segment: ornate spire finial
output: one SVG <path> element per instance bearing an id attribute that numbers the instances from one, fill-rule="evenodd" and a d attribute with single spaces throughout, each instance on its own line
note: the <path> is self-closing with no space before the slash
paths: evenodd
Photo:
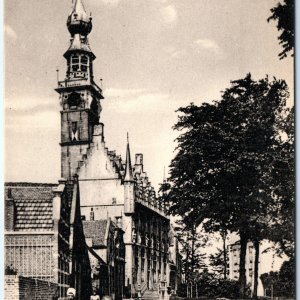
<path id="1" fill-rule="evenodd" d="M 83 5 L 82 0 L 75 0 L 75 5 L 74 3 L 73 9 L 67 20 L 67 26 L 70 33 L 72 37 L 76 34 L 79 34 L 83 36 L 87 36 L 91 31 L 92 30 L 91 15 L 89 18 L 88 16 Z"/>
<path id="2" fill-rule="evenodd" d="M 131 162 L 130 150 L 129 141 L 129 135 L 127 131 L 127 141 L 126 158 L 126 162 L 125 175 L 124 180 L 127 181 L 133 181 L 133 174 Z"/>

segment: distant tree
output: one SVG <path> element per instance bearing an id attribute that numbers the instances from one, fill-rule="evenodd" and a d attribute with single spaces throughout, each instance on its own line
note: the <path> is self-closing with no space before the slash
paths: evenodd
<path id="1" fill-rule="evenodd" d="M 227 272 L 228 256 L 226 242 L 226 232 L 221 232 L 222 244 L 222 249 L 218 248 L 216 253 L 210 255 L 209 257 L 210 265 L 215 273 L 219 275 L 217 276 L 226 280 L 227 278 Z"/>
<path id="2" fill-rule="evenodd" d="M 271 206 L 275 200 L 271 193 L 265 176 L 274 160 L 274 144 L 279 131 L 276 125 L 284 109 L 289 95 L 287 86 L 284 81 L 275 79 L 271 80 L 267 77 L 258 81 L 254 81 L 249 73 L 245 78 L 232 82 L 230 87 L 223 92 L 221 100 L 210 104 L 204 103 L 199 107 L 191 104 L 178 110 L 181 114 L 175 128 L 183 133 L 177 138 L 178 144 L 176 156 L 171 162 L 168 183 L 164 187 L 165 200 L 169 202 L 171 213 L 183 216 L 183 220 L 186 224 L 191 221 L 197 224 L 203 223 L 206 230 L 215 230 L 219 227 L 239 234 L 241 246 L 240 259 L 240 296 L 244 297 L 246 288 L 245 261 L 247 241 L 262 234 L 267 224 L 266 216 Z"/>
<path id="3" fill-rule="evenodd" d="M 295 276 L 296 272 L 295 267 L 295 257 L 291 257 L 289 261 L 284 262 L 279 272 L 279 279 L 281 287 L 281 293 L 286 296 L 289 297 L 295 297 L 295 292 L 296 288 L 295 281 L 296 277 Z"/>
<path id="4" fill-rule="evenodd" d="M 192 224 L 186 225 L 180 220 L 176 221 L 177 226 L 173 229 L 175 229 L 177 237 L 181 245 L 181 251 L 180 251 L 183 256 L 182 265 L 183 263 L 183 272 L 185 276 L 186 282 L 191 282 L 194 280 L 195 274 L 200 269 L 206 266 L 204 262 L 206 255 L 198 251 L 203 248 L 207 244 L 207 239 L 200 234 L 202 233 L 197 232 L 197 227 Z"/>
<path id="5" fill-rule="evenodd" d="M 232 299 L 238 299 L 239 297 L 239 286 L 237 281 L 226 280 L 222 279 L 216 278 L 214 274 L 209 272 L 206 268 L 199 275 L 198 273 L 197 281 L 198 289 L 200 292 L 201 297 L 205 297 L 209 299 L 213 299 L 221 297 L 223 298 L 224 297 Z"/>
<path id="6" fill-rule="evenodd" d="M 295 40 L 295 34 L 294 36 L 295 28 L 295 0 L 284 0 L 282 5 L 280 2 L 276 7 L 271 9 L 272 15 L 268 19 L 268 23 L 271 19 L 277 21 L 277 28 L 281 33 L 278 38 L 279 42 L 283 47 L 283 51 L 279 55 L 280 59 L 284 59 L 291 50 L 292 52 L 291 56 L 293 56 Z"/>
<path id="7" fill-rule="evenodd" d="M 267 296 L 271 296 L 273 294 L 274 297 L 284 297 L 295 298 L 295 292 L 296 288 L 295 283 L 295 259 L 293 256 L 289 261 L 285 261 L 278 272 L 274 272 L 266 273 L 262 274 L 260 277 L 262 281 L 264 289 L 267 293 Z"/>

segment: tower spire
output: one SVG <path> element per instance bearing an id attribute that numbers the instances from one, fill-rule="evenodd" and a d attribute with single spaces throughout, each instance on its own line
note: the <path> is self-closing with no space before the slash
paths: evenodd
<path id="1" fill-rule="evenodd" d="M 92 28 L 92 17 L 87 15 L 86 11 L 82 2 L 82 0 L 75 0 L 75 2 L 71 13 L 68 17 L 67 24 L 68 29 L 72 37 L 74 37 L 74 35 L 79 34 L 83 36 L 86 36 L 91 32 Z"/>
<path id="2" fill-rule="evenodd" d="M 126 158 L 126 162 L 125 175 L 124 180 L 127 181 L 133 181 L 133 175 L 131 161 L 130 151 L 129 140 L 129 136 L 127 132 L 127 141 Z"/>
<path id="3" fill-rule="evenodd" d="M 61 126 L 61 167 L 62 177 L 67 178 L 71 178 L 80 168 L 80 163 L 82 160 L 82 153 L 85 153 L 93 141 L 94 128 L 99 125 L 101 106 L 100 100 L 103 99 L 102 90 L 94 81 L 93 68 L 93 63 L 95 56 L 89 47 L 88 36 L 92 29 L 92 17 L 86 13 L 82 0 L 74 0 L 71 12 L 68 17 L 67 24 L 68 29 L 71 35 L 70 45 L 64 56 L 67 61 L 67 70 L 65 80 L 58 82 L 58 86 L 55 90 L 60 94 L 60 101 L 62 109 Z"/>

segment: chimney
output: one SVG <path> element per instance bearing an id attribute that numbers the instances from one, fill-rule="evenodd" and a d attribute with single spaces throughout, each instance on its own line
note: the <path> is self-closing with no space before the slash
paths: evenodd
<path id="1" fill-rule="evenodd" d="M 94 130 L 93 135 L 94 136 L 100 137 L 100 141 L 103 142 L 104 142 L 104 125 L 103 123 L 99 123 L 99 124 L 94 126 Z"/>
<path id="2" fill-rule="evenodd" d="M 141 174 L 143 171 L 143 154 L 139 153 L 138 152 L 135 156 L 135 162 L 134 169 L 135 173 L 137 173 Z"/>

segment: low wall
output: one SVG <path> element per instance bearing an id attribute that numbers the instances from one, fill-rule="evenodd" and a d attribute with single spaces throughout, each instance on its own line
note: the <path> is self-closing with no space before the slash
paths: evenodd
<path id="1" fill-rule="evenodd" d="M 5 275 L 5 299 L 10 300 L 53 300 L 57 289 L 57 284 L 41 280 L 15 275 Z"/>

